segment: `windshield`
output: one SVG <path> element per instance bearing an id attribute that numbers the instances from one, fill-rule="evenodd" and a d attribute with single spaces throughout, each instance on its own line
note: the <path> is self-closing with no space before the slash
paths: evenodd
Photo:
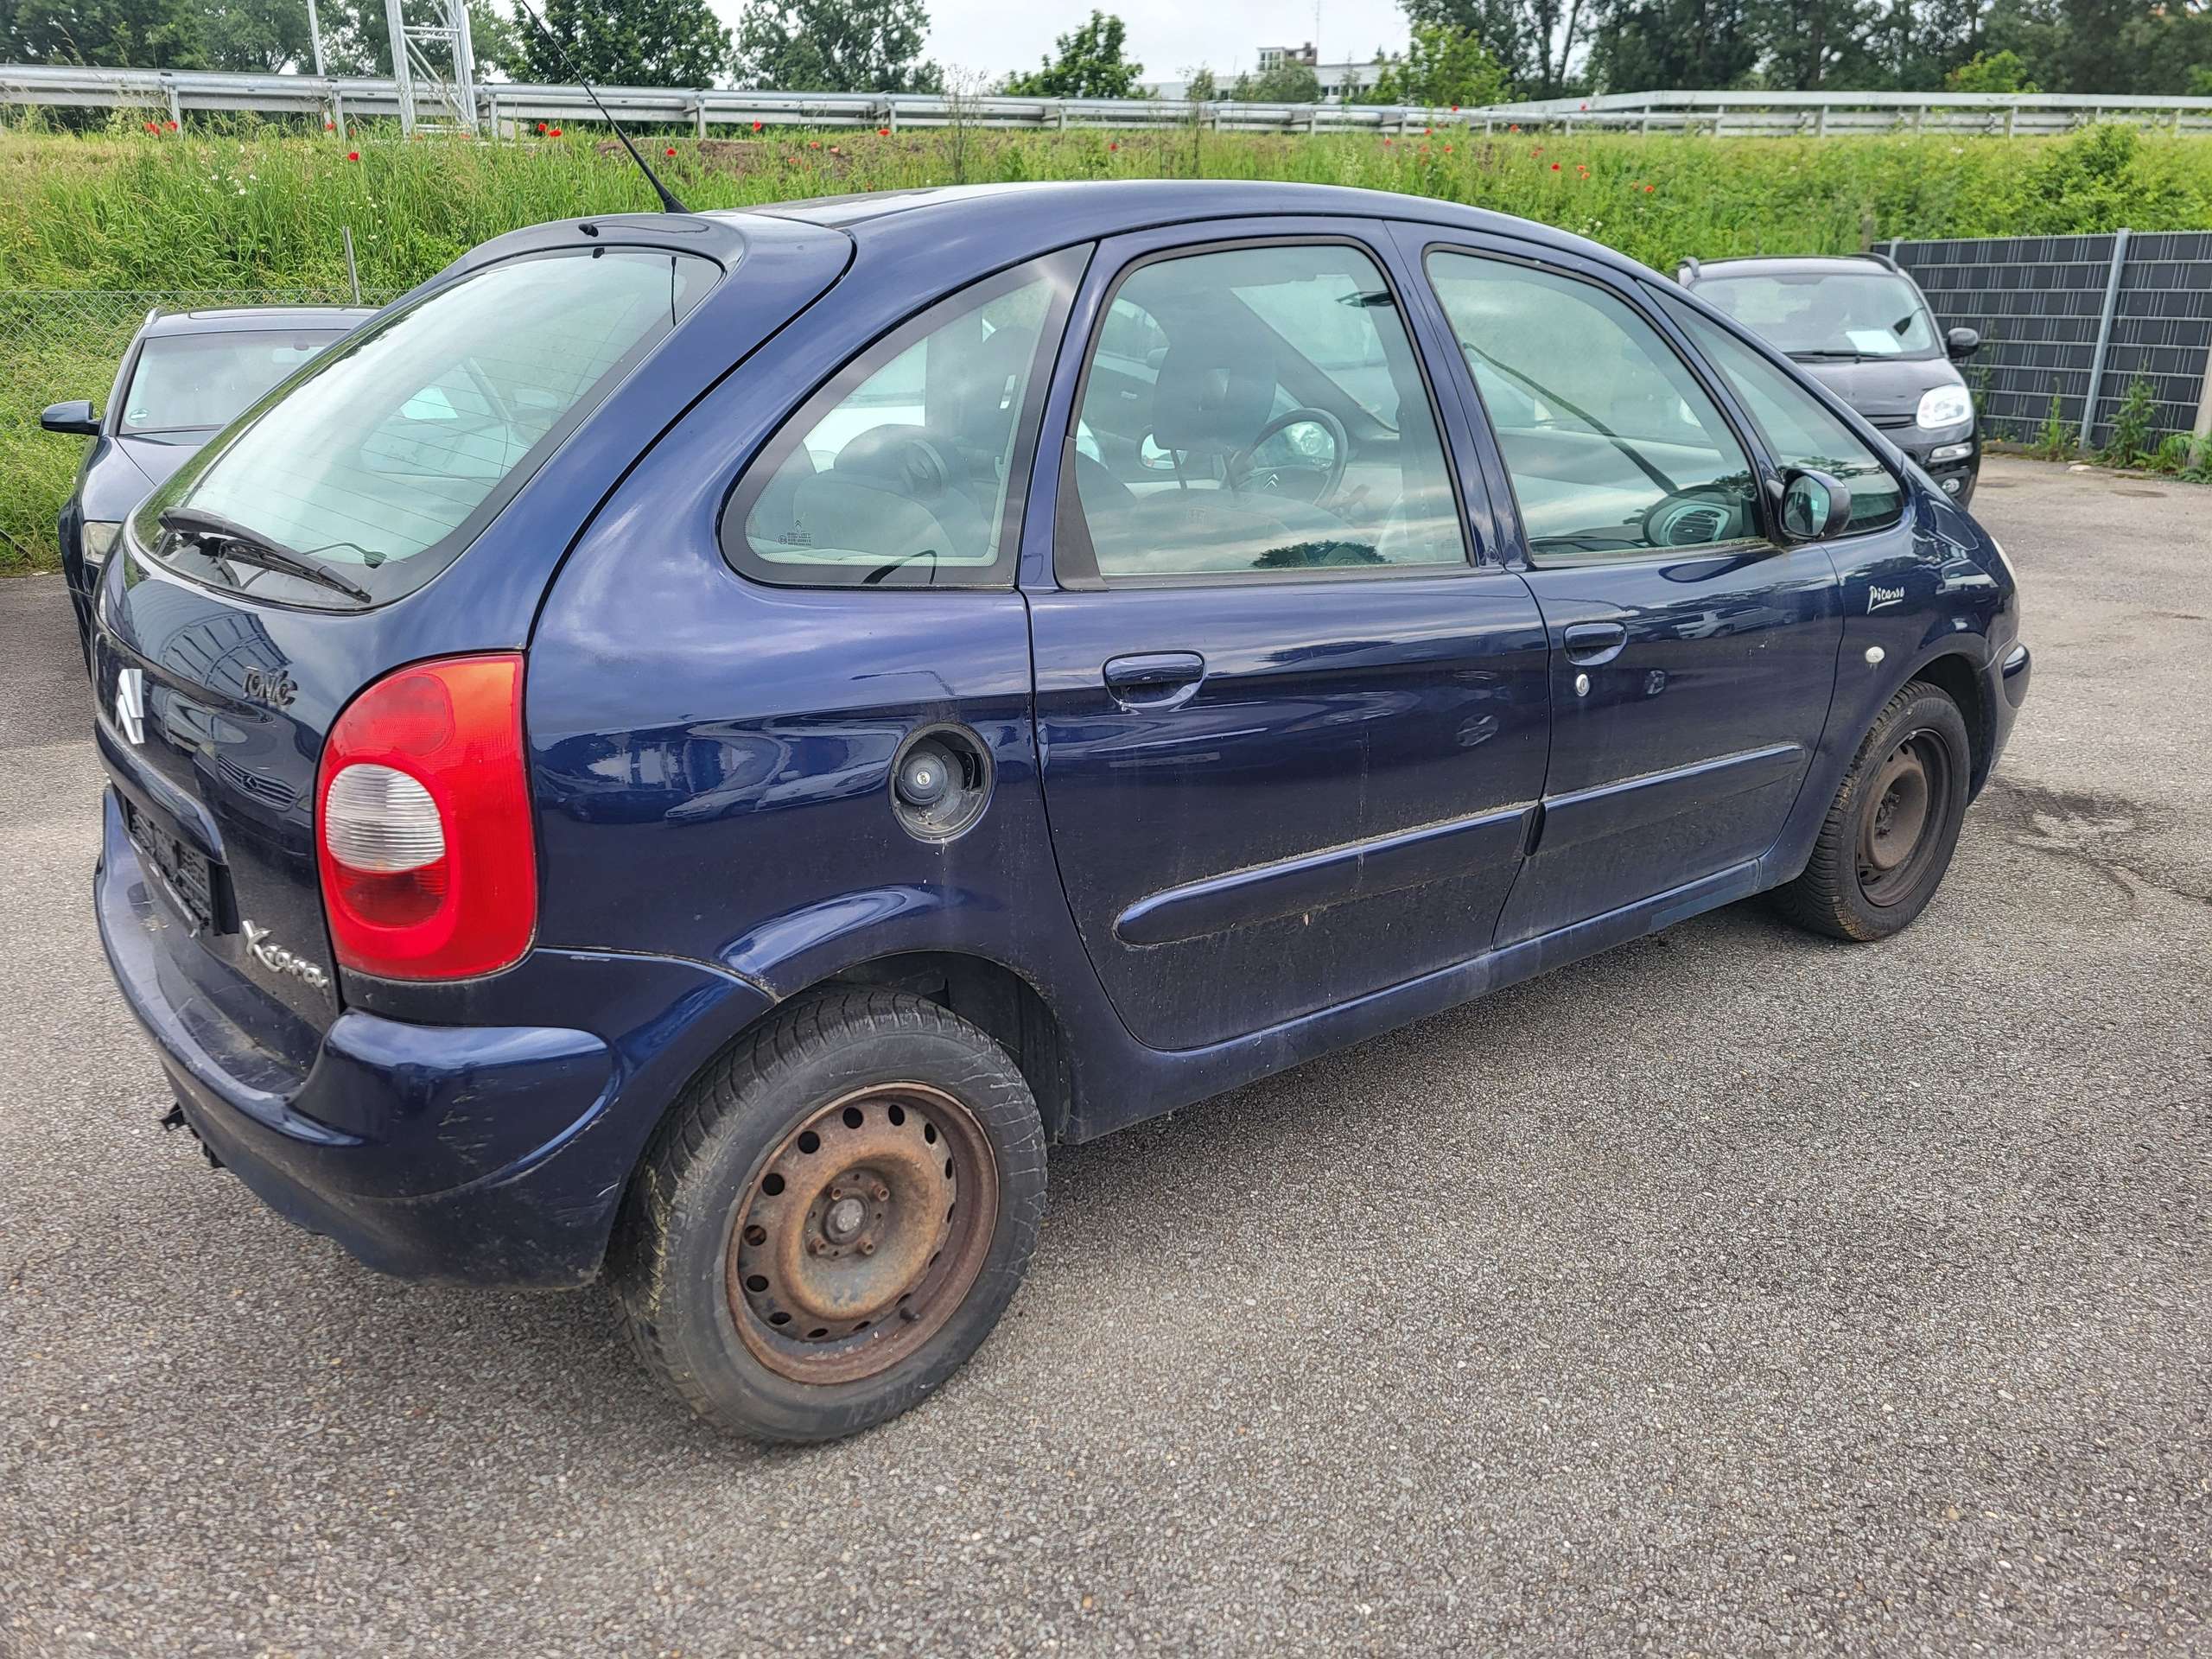
<path id="1" fill-rule="evenodd" d="M 315 582 L 247 557 L 258 548 L 309 560 L 379 601 L 416 587 L 467 544 L 596 403 L 710 288 L 720 269 L 702 257 L 641 250 L 607 249 L 505 261 L 458 279 L 351 334 L 253 408 L 149 499 L 132 518 L 133 540 L 180 572 L 293 603 L 342 606 L 365 602 L 336 584 Z M 229 541 L 211 540 L 204 528 L 212 521 Z"/>
<path id="2" fill-rule="evenodd" d="M 118 417 L 118 431 L 131 435 L 220 428 L 342 334 L 343 328 L 334 329 L 245 331 L 151 337 L 143 342 Z"/>
<path id="3" fill-rule="evenodd" d="M 1863 272 L 1817 272 L 1715 276 L 1698 281 L 1695 293 L 1792 356 L 1925 357 L 1937 354 L 1936 330 L 1918 293 L 1904 278 L 1876 269 Z"/>

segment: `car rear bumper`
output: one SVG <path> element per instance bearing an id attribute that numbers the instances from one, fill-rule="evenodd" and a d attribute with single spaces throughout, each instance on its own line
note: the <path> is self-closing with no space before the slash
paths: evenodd
<path id="1" fill-rule="evenodd" d="M 753 988 L 697 966 L 633 958 L 622 967 L 643 996 L 564 995 L 573 962 L 555 964 L 539 998 L 556 1017 L 592 1008 L 620 1016 L 643 1003 L 660 1017 L 611 1035 L 575 1025 L 423 1025 L 353 1009 L 336 1015 L 303 1074 L 256 1042 L 196 988 L 176 953 L 200 948 L 148 884 L 111 794 L 94 899 L 102 939 L 123 996 L 154 1041 L 185 1120 L 216 1159 L 283 1217 L 334 1240 L 368 1266 L 403 1277 L 487 1284 L 555 1286 L 581 1284 L 597 1274 L 630 1170 L 662 1107 L 685 1075 L 683 1044 L 666 1028 L 671 1007 L 742 1019 L 769 1001 Z"/>

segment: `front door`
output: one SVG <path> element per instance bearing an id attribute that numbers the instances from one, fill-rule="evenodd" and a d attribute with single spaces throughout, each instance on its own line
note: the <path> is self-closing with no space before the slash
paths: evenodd
<path id="1" fill-rule="evenodd" d="M 1103 247 L 1077 315 L 1090 321 L 1056 486 L 1052 578 L 1029 592 L 1045 794 L 1062 879 L 1087 949 L 1117 1010 L 1138 1039 L 1161 1049 L 1198 1047 L 1281 1022 L 1481 954 L 1518 868 L 1546 763 L 1548 650 L 1541 616 L 1521 581 L 1479 557 L 1397 294 L 1374 247 L 1339 223 L 1313 236 L 1193 245 L 1167 232 Z"/>
<path id="2" fill-rule="evenodd" d="M 1499 945 L 1551 931 L 1748 865 L 1775 842 L 1806 775 L 1829 709 L 1841 625 L 1835 569 L 1822 546 L 1783 546 L 1770 539 L 1758 467 L 1742 434 L 1657 325 L 1599 275 L 1466 246 L 1430 246 L 1423 264 L 1477 389 L 1520 511 L 1528 585 L 1541 607 L 1551 647 L 1552 753 L 1533 850 L 1498 922 Z"/>

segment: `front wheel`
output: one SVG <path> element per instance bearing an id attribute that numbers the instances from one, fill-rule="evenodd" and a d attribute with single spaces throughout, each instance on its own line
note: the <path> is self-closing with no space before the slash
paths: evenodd
<path id="1" fill-rule="evenodd" d="M 1951 862 L 1967 803 L 1972 756 L 1964 719 L 1948 695 L 1929 683 L 1909 682 L 1874 721 L 1834 799 L 1804 873 L 1774 894 L 1781 912 L 1809 930 L 1846 940 L 1871 941 L 1891 938 L 1915 919 L 1932 899 Z"/>
<path id="2" fill-rule="evenodd" d="M 781 1013 L 695 1081 L 654 1140 L 632 1186 L 611 1262 L 617 1298 L 640 1358 L 680 1400 L 715 1424 L 758 1439 L 810 1442 L 851 1433 L 906 1410 L 947 1378 L 988 1337 L 1026 1271 L 1041 1214 L 1046 1184 L 1042 1128 L 1031 1092 L 1010 1056 L 988 1036 L 937 1004 L 906 994 L 857 989 L 815 996 Z"/>

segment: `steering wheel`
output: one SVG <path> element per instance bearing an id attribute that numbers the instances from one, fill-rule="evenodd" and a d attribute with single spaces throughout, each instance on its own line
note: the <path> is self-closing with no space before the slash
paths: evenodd
<path id="1" fill-rule="evenodd" d="M 1325 505 L 1341 486 L 1351 450 L 1347 429 L 1335 415 L 1315 407 L 1294 408 L 1268 421 L 1248 445 L 1229 457 L 1225 474 L 1231 490 L 1282 494 L 1316 507 Z M 1262 465 L 1256 461 L 1257 453 L 1269 440 L 1291 427 L 1308 423 L 1322 426 L 1331 437 L 1333 452 L 1328 460 L 1301 454 Z"/>

